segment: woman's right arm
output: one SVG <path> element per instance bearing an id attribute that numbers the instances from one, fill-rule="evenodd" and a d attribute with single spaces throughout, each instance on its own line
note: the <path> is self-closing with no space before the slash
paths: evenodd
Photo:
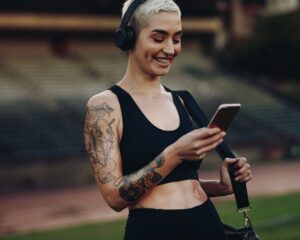
<path id="1" fill-rule="evenodd" d="M 118 127 L 121 112 L 117 103 L 117 101 L 113 101 L 112 97 L 104 93 L 90 99 L 87 105 L 87 110 L 84 129 L 84 140 L 86 148 L 97 184 L 105 200 L 113 210 L 120 211 L 136 201 L 148 191 L 155 186 L 165 177 L 179 164 L 185 159 L 193 160 L 202 158 L 219 143 L 220 138 L 220 131 L 215 129 L 199 129 L 185 135 L 173 144 L 168 147 L 151 162 L 141 169 L 129 175 L 123 176 L 122 171 L 122 164 L 119 146 Z"/>

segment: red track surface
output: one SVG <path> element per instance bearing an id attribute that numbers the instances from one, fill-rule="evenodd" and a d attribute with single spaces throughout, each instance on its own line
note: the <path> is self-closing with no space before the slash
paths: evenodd
<path id="1" fill-rule="evenodd" d="M 126 217 L 127 211 L 116 213 L 107 206 L 104 201 L 96 186 L 77 189 L 72 189 L 47 192 L 19 193 L 1 196 L 0 201 L 0 235 L 18 232 L 27 232 L 74 225 L 78 224 L 103 221 Z M 250 198 L 258 195 L 270 195 L 281 194 L 300 191 L 300 161 L 291 163 L 268 166 L 253 167 L 254 178 L 248 185 L 248 189 Z M 218 172 L 201 172 L 201 178 L 214 178 L 218 177 Z M 233 195 L 225 198 L 233 199 Z"/>

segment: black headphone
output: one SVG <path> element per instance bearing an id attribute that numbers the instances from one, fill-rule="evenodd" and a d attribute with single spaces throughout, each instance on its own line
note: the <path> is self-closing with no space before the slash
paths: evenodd
<path id="1" fill-rule="evenodd" d="M 131 17 L 135 10 L 143 1 L 144 0 L 134 0 L 130 5 L 127 10 L 123 17 L 120 25 L 118 29 L 116 30 L 115 35 L 115 43 L 117 47 L 124 51 L 126 51 L 130 49 L 134 46 L 136 38 L 136 34 L 134 28 L 130 26 L 128 26 L 128 23 Z"/>

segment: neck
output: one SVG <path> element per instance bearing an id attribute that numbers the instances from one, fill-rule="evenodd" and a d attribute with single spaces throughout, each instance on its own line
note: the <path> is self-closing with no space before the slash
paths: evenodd
<path id="1" fill-rule="evenodd" d="M 127 90 L 132 94 L 144 94 L 148 96 L 152 96 L 160 93 L 164 90 L 163 89 L 161 85 L 160 77 L 158 76 L 153 77 L 146 74 L 138 70 L 132 71 L 129 65 L 125 74 L 121 81 L 119 83 L 120 86 Z M 134 68 L 137 69 L 139 68 Z"/>
<path id="2" fill-rule="evenodd" d="M 128 78 L 125 76 L 119 83 L 119 85 L 133 95 L 140 94 L 142 94 L 146 96 L 153 96 L 159 94 L 163 91 L 163 89 L 160 83 L 160 81 L 149 81 L 141 79 L 133 78 Z"/>

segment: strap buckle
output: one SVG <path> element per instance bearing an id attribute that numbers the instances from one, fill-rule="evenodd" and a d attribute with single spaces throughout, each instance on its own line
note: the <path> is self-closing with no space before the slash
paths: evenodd
<path id="1" fill-rule="evenodd" d="M 251 223 L 250 218 L 248 214 L 248 211 L 251 209 L 249 208 L 247 209 L 243 211 L 242 210 L 244 220 L 244 224 L 245 228 L 251 228 L 251 229 L 253 228 Z"/>
<path id="2" fill-rule="evenodd" d="M 237 212 L 242 213 L 247 212 L 251 210 L 251 206 L 248 206 L 243 208 L 239 208 L 238 207 Z"/>

